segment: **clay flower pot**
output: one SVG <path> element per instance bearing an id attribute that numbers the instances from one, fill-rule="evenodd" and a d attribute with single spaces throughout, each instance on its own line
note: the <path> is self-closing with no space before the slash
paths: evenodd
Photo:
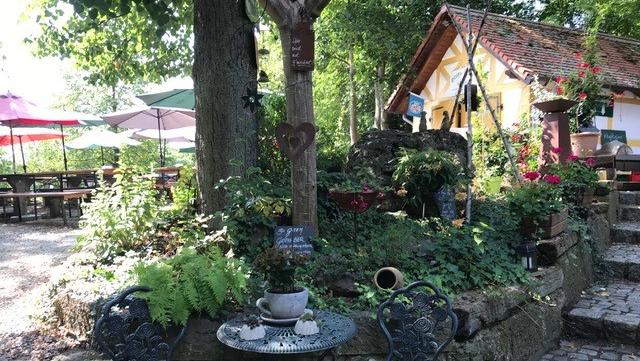
<path id="1" fill-rule="evenodd" d="M 596 151 L 600 134 L 599 132 L 585 132 L 581 133 L 575 133 L 570 135 L 571 141 L 571 146 L 573 154 L 579 157 L 583 157 L 592 156 Z"/>

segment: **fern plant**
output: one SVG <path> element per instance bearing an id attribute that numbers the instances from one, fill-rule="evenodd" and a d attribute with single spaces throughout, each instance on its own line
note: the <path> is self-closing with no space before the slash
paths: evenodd
<path id="1" fill-rule="evenodd" d="M 165 326 L 171 322 L 176 324 L 185 325 L 191 313 L 198 312 L 203 312 L 214 318 L 230 300 L 240 301 L 244 298 L 248 273 L 243 263 L 239 259 L 227 257 L 216 247 L 211 247 L 202 253 L 198 253 L 194 248 L 184 248 L 173 257 L 148 264 L 142 263 L 135 267 L 134 271 L 138 284 L 151 288 L 151 292 L 138 295 L 148 301 L 150 313 L 153 320 Z"/>

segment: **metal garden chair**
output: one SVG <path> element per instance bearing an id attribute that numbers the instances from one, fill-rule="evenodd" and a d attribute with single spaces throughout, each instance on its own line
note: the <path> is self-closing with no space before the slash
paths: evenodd
<path id="1" fill-rule="evenodd" d="M 379 305 L 377 313 L 377 319 L 380 326 L 388 343 L 389 350 L 385 360 L 390 361 L 394 359 L 405 361 L 435 361 L 452 340 L 458 328 L 458 319 L 447 296 L 429 282 L 421 281 L 410 284 L 404 288 L 394 291 L 388 299 Z"/>
<path id="2" fill-rule="evenodd" d="M 150 288 L 135 286 L 127 289 L 104 306 L 100 318 L 96 321 L 94 329 L 94 336 L 97 343 L 102 352 L 115 361 L 170 361 L 172 352 L 185 334 L 186 328 L 182 327 L 176 330 L 174 337 L 168 337 L 169 332 L 159 325 L 151 321 L 147 303 L 144 299 L 133 297 L 132 294 L 136 292 L 149 292 Z"/>

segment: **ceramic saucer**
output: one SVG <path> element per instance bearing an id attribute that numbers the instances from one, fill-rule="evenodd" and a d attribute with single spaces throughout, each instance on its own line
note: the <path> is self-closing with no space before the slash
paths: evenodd
<path id="1" fill-rule="evenodd" d="M 299 318 L 279 319 L 275 319 L 270 317 L 263 313 L 261 315 L 260 313 L 260 318 L 265 322 L 272 324 L 279 325 L 291 325 L 296 323 L 298 319 Z"/>

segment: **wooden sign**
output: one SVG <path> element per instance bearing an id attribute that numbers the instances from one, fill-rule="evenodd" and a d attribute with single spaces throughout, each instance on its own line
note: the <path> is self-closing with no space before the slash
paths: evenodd
<path id="1" fill-rule="evenodd" d="M 314 70 L 315 38 L 314 31 L 311 29 L 312 21 L 301 21 L 294 26 L 291 37 L 291 69 L 295 71 L 310 71 Z"/>
<path id="2" fill-rule="evenodd" d="M 608 130 L 602 129 L 601 131 L 600 129 L 601 135 L 601 144 L 603 145 L 615 140 L 619 141 L 622 143 L 626 144 L 627 142 L 626 131 L 618 130 Z"/>
<path id="3" fill-rule="evenodd" d="M 280 123 L 276 129 L 276 140 L 281 151 L 292 161 L 299 158 L 304 152 L 314 141 L 316 131 L 313 124 L 306 122 L 294 127 L 288 123 Z"/>
<path id="4" fill-rule="evenodd" d="M 313 250 L 313 247 L 310 242 L 312 232 L 310 228 L 306 226 L 280 226 L 275 228 L 274 235 L 275 247 L 279 249 L 289 250 L 293 253 L 310 256 Z"/>

